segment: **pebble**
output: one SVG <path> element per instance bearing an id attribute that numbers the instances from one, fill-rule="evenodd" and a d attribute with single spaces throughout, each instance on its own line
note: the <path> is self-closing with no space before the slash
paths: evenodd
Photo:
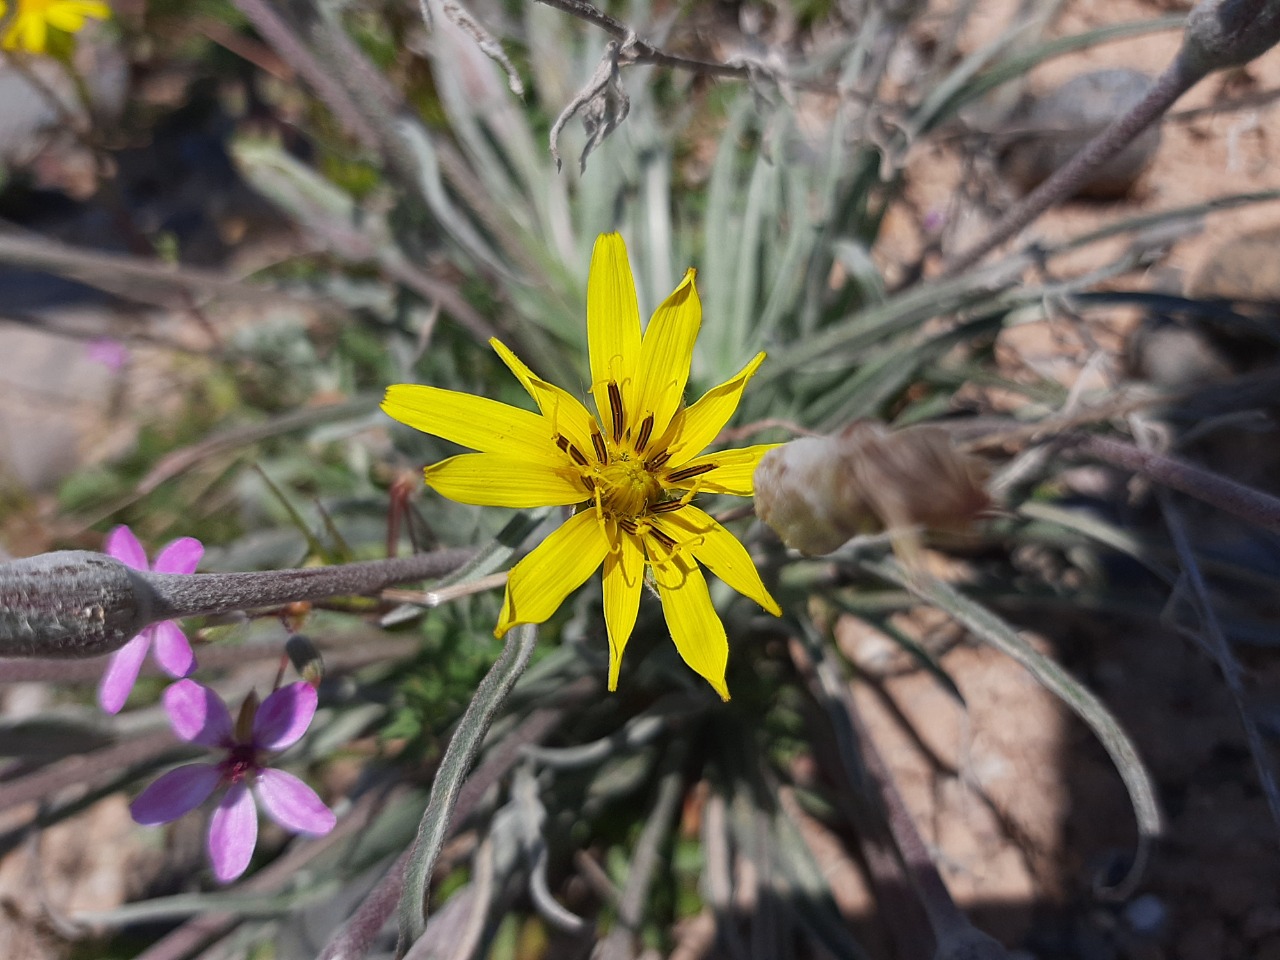
<path id="1" fill-rule="evenodd" d="M 1148 893 L 1136 897 L 1122 909 L 1124 920 L 1135 934 L 1150 937 L 1158 936 L 1164 929 L 1168 921 L 1169 911 L 1163 900 L 1155 894 Z"/>
<path id="2" fill-rule="evenodd" d="M 1082 74 L 1014 112 L 1009 122 L 1016 129 L 1027 129 L 1027 133 L 1014 139 L 1005 150 L 1002 159 L 1006 174 L 1025 191 L 1030 191 L 1071 159 L 1096 133 L 1143 98 L 1151 82 L 1146 74 L 1132 69 L 1107 69 Z M 1096 169 L 1074 196 L 1095 199 L 1114 199 L 1125 195 L 1150 164 L 1161 140 L 1159 126 L 1151 126 L 1137 137 L 1119 154 Z"/>

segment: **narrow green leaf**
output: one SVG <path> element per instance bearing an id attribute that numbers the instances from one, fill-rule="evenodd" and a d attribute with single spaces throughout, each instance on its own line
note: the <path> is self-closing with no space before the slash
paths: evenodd
<path id="1" fill-rule="evenodd" d="M 1113 715 L 1092 693 L 1054 661 L 1036 650 L 1021 637 L 1016 630 L 985 607 L 965 596 L 951 586 L 922 571 L 909 574 L 895 561 L 862 561 L 863 568 L 883 579 L 905 588 L 922 600 L 944 611 L 974 634 L 1019 663 L 1042 685 L 1060 699 L 1088 725 L 1111 757 L 1129 793 L 1139 828 L 1138 848 L 1128 876 L 1110 893 L 1119 897 L 1131 890 L 1141 877 L 1150 855 L 1152 841 L 1162 832 L 1163 825 L 1153 782 L 1134 745 Z"/>
<path id="2" fill-rule="evenodd" d="M 399 904 L 399 937 L 396 956 L 401 958 L 426 929 L 427 910 L 426 906 L 427 888 L 437 858 L 442 847 L 459 793 L 491 724 L 501 709 L 508 694 L 528 664 L 536 643 L 538 629 L 533 625 L 520 625 L 508 631 L 502 654 L 483 679 L 457 726 L 441 761 L 406 869 Z"/>

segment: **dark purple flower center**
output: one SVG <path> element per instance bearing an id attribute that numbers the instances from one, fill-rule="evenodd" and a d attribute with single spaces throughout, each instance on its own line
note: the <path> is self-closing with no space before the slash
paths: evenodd
<path id="1" fill-rule="evenodd" d="M 253 778 L 261 768 L 257 751 L 252 744 L 236 744 L 229 748 L 227 757 L 219 765 L 224 783 L 235 784 Z"/>

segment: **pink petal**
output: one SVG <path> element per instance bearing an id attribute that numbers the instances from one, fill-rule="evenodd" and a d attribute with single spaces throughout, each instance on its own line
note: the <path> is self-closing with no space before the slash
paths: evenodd
<path id="1" fill-rule="evenodd" d="M 154 657 L 161 667 L 172 677 L 181 678 L 190 674 L 197 664 L 186 636 L 174 621 L 164 621 L 150 627 L 154 640 Z"/>
<path id="2" fill-rule="evenodd" d="M 239 877 L 247 868 L 256 844 L 258 824 L 255 803 L 245 784 L 241 782 L 231 786 L 211 817 L 208 839 L 208 848 L 215 878 L 220 883 L 227 883 Z"/>
<path id="3" fill-rule="evenodd" d="M 105 542 L 105 552 L 110 556 L 135 569 L 142 570 L 149 570 L 147 558 L 143 548 L 128 526 L 121 525 L 113 529 L 108 535 Z"/>
<path id="4" fill-rule="evenodd" d="M 100 337 L 89 341 L 86 345 L 85 352 L 88 359 L 103 365 L 113 372 L 119 371 L 129 359 L 129 350 L 121 341 L 107 337 Z"/>
<path id="5" fill-rule="evenodd" d="M 214 691 L 188 679 L 182 679 L 172 684 L 164 691 L 163 702 L 175 734 L 185 740 L 210 747 L 227 746 L 232 743 L 232 721 L 226 706 Z"/>
<path id="6" fill-rule="evenodd" d="M 297 741 L 305 732 L 315 713 L 318 698 L 315 688 L 305 682 L 300 681 L 278 689 L 268 696 L 260 706 L 254 719 L 253 728 L 254 745 L 261 749 L 273 751 L 283 750 Z"/>
<path id="7" fill-rule="evenodd" d="M 98 699 L 103 710 L 112 714 L 118 713 L 124 705 L 134 685 L 150 645 L 152 631 L 148 627 L 112 655 L 99 686 Z"/>
<path id="8" fill-rule="evenodd" d="M 131 804 L 130 810 L 133 820 L 144 825 L 156 825 L 177 819 L 199 806 L 210 795 L 221 779 L 221 773 L 216 766 L 208 764 L 188 764 L 165 773 L 148 786 Z"/>
<path id="9" fill-rule="evenodd" d="M 190 537 L 184 537 L 175 540 L 166 545 L 157 556 L 152 566 L 153 572 L 171 574 L 193 574 L 203 556 L 204 549 L 201 541 Z"/>
<path id="10" fill-rule="evenodd" d="M 280 826 L 293 832 L 314 835 L 327 834 L 336 824 L 336 816 L 321 800 L 313 790 L 298 778 L 284 771 L 269 768 L 261 771 L 255 787 L 259 801 L 267 815 Z"/>

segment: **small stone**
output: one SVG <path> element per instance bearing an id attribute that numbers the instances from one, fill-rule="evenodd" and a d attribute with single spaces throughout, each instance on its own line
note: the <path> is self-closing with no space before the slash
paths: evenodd
<path id="1" fill-rule="evenodd" d="M 1167 924 L 1169 911 L 1161 898 L 1154 894 L 1148 893 L 1138 897 L 1125 906 L 1123 915 L 1126 922 L 1135 934 L 1148 937 L 1158 936 Z"/>
<path id="2" fill-rule="evenodd" d="M 1084 73 L 1015 111 L 1010 120 L 1015 129 L 1027 129 L 1005 149 L 1002 160 L 1005 171 L 1023 191 L 1030 191 L 1064 165 L 1100 131 L 1142 99 L 1151 83 L 1149 76 L 1132 69 L 1110 69 Z M 1122 152 L 1096 169 L 1074 196 L 1094 199 L 1114 199 L 1125 195 L 1152 161 L 1160 142 L 1160 128 L 1152 125 L 1136 137 Z"/>
<path id="3" fill-rule="evenodd" d="M 1224 379 L 1233 373 L 1229 360 L 1203 330 L 1181 325 L 1172 321 L 1157 320 L 1139 327 L 1129 341 L 1127 351 L 1128 364 L 1134 375 L 1155 385 L 1173 389 Z"/>

